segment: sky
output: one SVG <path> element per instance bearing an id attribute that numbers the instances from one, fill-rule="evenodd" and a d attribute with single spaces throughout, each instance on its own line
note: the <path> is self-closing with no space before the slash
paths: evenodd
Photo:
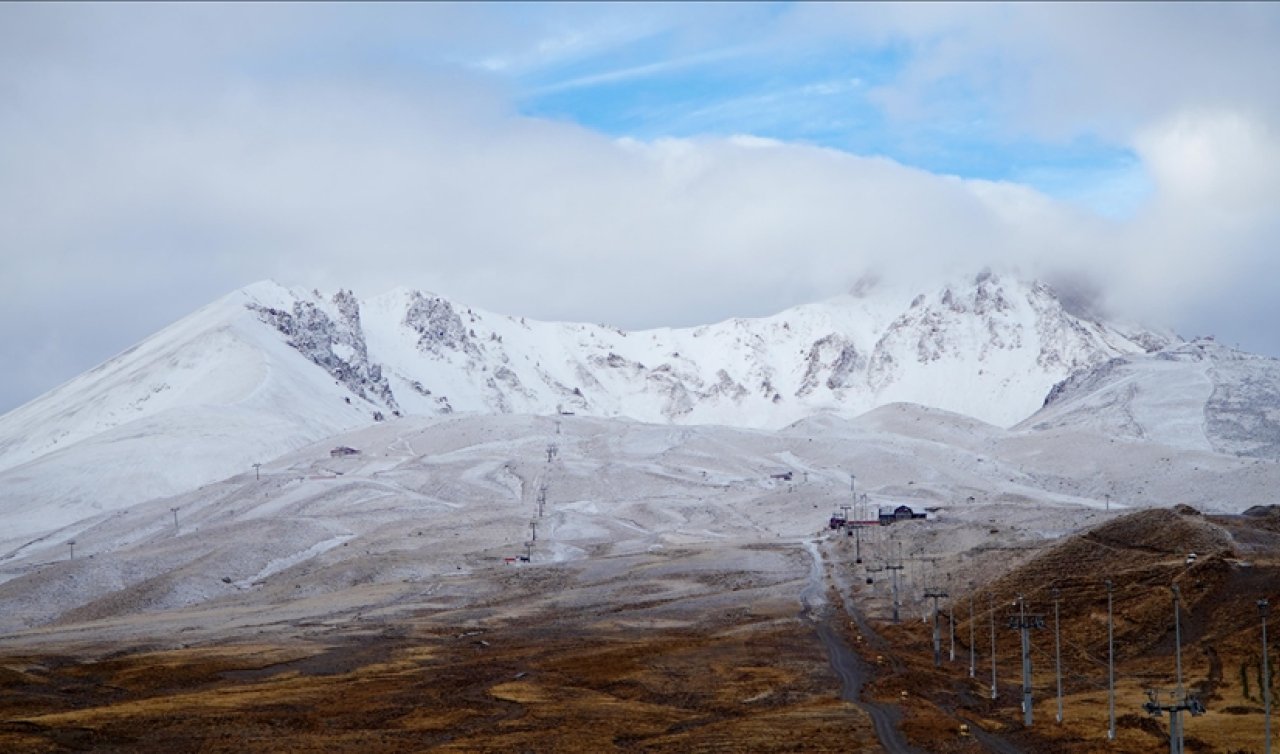
<path id="1" fill-rule="evenodd" d="M 636 327 L 689 325 L 764 314 L 842 293 L 869 273 L 921 286 L 990 267 L 1053 280 L 1083 281 L 1113 314 L 1280 357 L 1280 4 L 641 3 L 599 4 L 106 4 L 0 3 L 0 376 L 0 414 L 32 399 L 211 301 L 257 280 L 370 295 L 407 285 L 500 313 Z"/>

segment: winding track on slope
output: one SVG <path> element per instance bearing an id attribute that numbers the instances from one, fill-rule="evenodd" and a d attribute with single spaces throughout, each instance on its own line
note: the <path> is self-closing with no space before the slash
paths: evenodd
<path id="1" fill-rule="evenodd" d="M 833 580 L 846 612 L 861 634 L 873 648 L 890 658 L 891 665 L 896 672 L 902 669 L 901 663 L 889 652 L 889 643 L 877 633 L 851 599 L 852 590 L 849 585 L 840 575 L 836 568 L 833 572 Z M 1024 754 L 1023 750 L 999 736 L 986 731 L 979 726 L 975 721 L 962 717 L 960 718 L 969 724 L 972 735 L 990 751 L 1000 754 Z M 815 543 L 807 543 L 811 555 L 815 560 L 815 567 L 821 568 L 821 552 Z M 895 707 L 889 710 L 880 710 L 888 715 L 892 726 L 899 716 Z M 887 750 L 893 751 L 884 737 L 880 735 L 880 723 L 877 721 L 877 734 Z M 862 702 L 863 708 L 878 706 Z M 871 710 L 867 709 L 868 714 L 876 720 Z M 891 732 L 898 734 L 897 728 L 893 727 Z M 855 655 L 855 661 L 862 662 Z"/>
<path id="2" fill-rule="evenodd" d="M 817 635 L 827 652 L 831 666 L 841 681 L 841 698 L 854 704 L 864 711 L 872 721 L 877 738 L 885 750 L 891 754 L 921 754 L 920 750 L 908 744 L 897 725 L 902 715 L 896 705 L 885 705 L 862 701 L 860 692 L 869 675 L 866 665 L 834 627 L 830 618 L 820 609 L 825 605 L 824 590 L 825 581 L 822 554 L 813 540 L 805 542 L 805 548 L 810 554 L 812 561 L 806 585 L 799 595 L 805 614 L 815 622 Z"/>

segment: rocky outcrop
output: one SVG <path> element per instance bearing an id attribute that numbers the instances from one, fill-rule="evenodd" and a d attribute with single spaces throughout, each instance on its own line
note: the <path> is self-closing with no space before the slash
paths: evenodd
<path id="1" fill-rule="evenodd" d="M 814 314 L 821 307 L 798 307 L 774 318 L 732 320 L 687 331 L 663 330 L 629 333 L 601 325 L 529 322 L 468 309 L 439 296 L 409 290 L 378 309 L 381 326 L 393 323 L 397 332 L 378 332 L 374 343 L 403 343 L 390 384 L 377 360 L 388 356 L 369 353 L 360 302 L 347 290 L 326 301 L 316 293 L 284 309 L 250 306 L 294 347 L 357 395 L 395 410 L 411 405 L 413 411 L 548 412 L 562 410 L 678 422 L 731 421 L 749 425 L 793 421 L 820 410 L 860 413 L 883 403 L 905 400 L 962 412 L 1002 425 L 1016 422 L 1067 388 L 1063 379 L 1122 355 L 1146 352 L 1161 336 L 1134 328 L 1127 331 L 1069 313 L 1051 288 L 985 273 L 916 297 L 909 307 L 873 326 L 838 311 Z M 870 294 L 865 291 L 858 305 L 867 306 Z M 1224 406 L 1237 399 L 1223 394 Z"/>
<path id="2" fill-rule="evenodd" d="M 370 360 L 361 323 L 359 302 L 350 291 L 341 290 L 331 298 L 336 311 L 336 317 L 332 317 L 313 301 L 295 301 L 291 310 L 287 311 L 251 303 L 247 305 L 264 322 L 272 326 L 286 337 L 287 343 L 314 363 L 323 368 L 339 382 L 360 398 L 379 404 L 392 411 L 398 411 L 399 407 L 380 365 Z"/>

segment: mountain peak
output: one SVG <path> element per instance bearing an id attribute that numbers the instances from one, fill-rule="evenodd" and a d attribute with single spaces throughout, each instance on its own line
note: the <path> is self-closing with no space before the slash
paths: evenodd
<path id="1" fill-rule="evenodd" d="M 1048 286 L 983 272 L 920 292 L 879 281 L 832 299 L 753 319 L 737 319 L 696 327 L 627 331 L 595 324 L 547 322 L 486 312 L 436 294 L 402 288 L 365 300 L 345 288 L 332 293 L 301 290 L 262 280 L 214 302 L 62 387 L 0 418 L 0 471 L 25 466 L 13 479 L 61 479 L 56 490 L 11 489 L 13 499 L 46 495 L 70 505 L 116 507 L 99 492 L 100 472 L 86 473 L 84 456 L 109 473 L 140 475 L 114 487 L 118 494 L 156 497 L 203 483 L 342 431 L 406 415 L 572 413 L 671 424 L 715 424 L 774 429 L 817 415 L 853 417 L 889 403 L 914 403 L 1008 427 L 1040 409 L 1049 390 L 1074 373 L 1147 352 L 1152 344 L 1168 343 L 1160 334 L 1073 316 Z M 161 449 L 145 440 L 158 432 L 168 439 Z M 145 473 L 134 460 L 148 453 Z"/>

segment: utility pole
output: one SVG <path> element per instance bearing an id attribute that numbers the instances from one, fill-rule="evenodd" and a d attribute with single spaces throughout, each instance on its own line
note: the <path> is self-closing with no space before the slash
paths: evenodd
<path id="1" fill-rule="evenodd" d="M 1024 716 L 1024 725 L 1029 728 L 1033 723 L 1032 694 L 1032 667 L 1030 653 L 1030 629 L 1035 628 L 1044 628 L 1043 615 L 1027 615 L 1024 595 L 1018 595 L 1017 604 L 1020 612 L 1017 616 L 1010 616 L 1008 624 L 1010 628 L 1019 630 L 1021 634 L 1022 666 L 1022 704 Z"/>
<path id="2" fill-rule="evenodd" d="M 994 591 L 989 597 L 990 642 L 991 646 L 991 698 L 993 701 L 997 699 L 997 677 L 996 654 L 996 640 L 994 616 L 995 609 L 994 604 Z"/>
<path id="3" fill-rule="evenodd" d="M 1056 720 L 1060 725 L 1063 720 L 1063 700 L 1060 643 L 1060 614 L 1059 610 L 1060 600 L 1060 591 L 1056 587 L 1052 590 L 1054 605 L 1055 631 L 1055 664 L 1057 684 L 1057 711 Z"/>
<path id="4" fill-rule="evenodd" d="M 933 644 L 935 667 L 941 666 L 941 644 L 939 618 L 938 601 L 939 598 L 945 598 L 949 595 L 946 592 L 934 589 L 926 589 L 924 596 L 927 599 L 933 598 L 932 626 L 933 628 Z"/>
<path id="5" fill-rule="evenodd" d="M 1105 581 L 1107 594 L 1108 657 L 1108 699 L 1109 715 L 1108 740 L 1114 740 L 1116 736 L 1115 702 L 1114 667 L 1113 614 L 1112 608 L 1113 602 L 1113 583 L 1110 579 Z"/>
<path id="6" fill-rule="evenodd" d="M 1271 701 L 1269 663 L 1267 640 L 1267 619 L 1269 611 L 1269 601 L 1264 598 L 1256 602 L 1261 620 L 1262 632 L 1262 659 L 1263 677 L 1262 681 L 1263 689 L 1265 729 L 1264 740 L 1264 754 L 1271 754 Z"/>

